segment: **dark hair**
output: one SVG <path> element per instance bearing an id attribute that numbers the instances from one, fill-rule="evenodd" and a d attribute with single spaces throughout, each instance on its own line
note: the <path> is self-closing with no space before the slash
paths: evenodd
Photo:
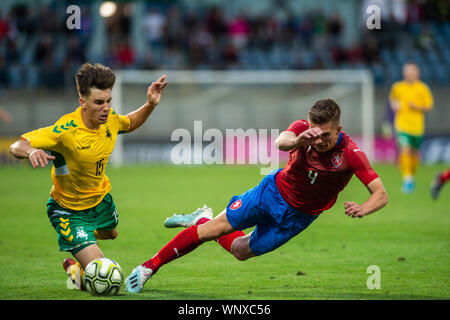
<path id="1" fill-rule="evenodd" d="M 88 63 L 84 63 L 80 68 L 75 75 L 76 81 L 77 90 L 80 96 L 85 97 L 89 97 L 91 88 L 96 88 L 101 90 L 110 89 L 114 86 L 115 80 L 115 75 L 110 68 L 98 63 L 94 65 Z"/>
<path id="2" fill-rule="evenodd" d="M 331 99 L 321 99 L 314 103 L 309 112 L 309 119 L 312 123 L 319 124 L 324 124 L 330 121 L 337 123 L 339 123 L 340 119 L 340 115 L 341 113 L 339 105 L 335 101 Z"/>

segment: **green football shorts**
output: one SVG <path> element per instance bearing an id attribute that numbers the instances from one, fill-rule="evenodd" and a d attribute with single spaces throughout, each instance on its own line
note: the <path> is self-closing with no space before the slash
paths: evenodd
<path id="1" fill-rule="evenodd" d="M 108 193 L 98 205 L 89 209 L 78 211 L 67 209 L 60 206 L 51 196 L 47 203 L 47 213 L 50 220 L 57 233 L 57 239 L 61 251 L 70 251 L 75 254 L 87 246 L 98 243 L 93 232 L 96 230 L 112 230 L 118 225 L 118 213 L 111 195 Z"/>
<path id="2" fill-rule="evenodd" d="M 412 135 L 402 132 L 397 132 L 397 140 L 399 145 L 402 146 L 409 146 L 415 149 L 419 150 L 421 145 L 423 141 L 423 136 L 416 136 Z"/>

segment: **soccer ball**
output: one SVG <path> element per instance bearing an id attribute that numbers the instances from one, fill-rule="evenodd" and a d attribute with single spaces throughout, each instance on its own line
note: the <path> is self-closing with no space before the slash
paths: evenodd
<path id="1" fill-rule="evenodd" d="M 83 283 L 87 291 L 93 295 L 112 296 L 118 293 L 123 283 L 124 277 L 120 266 L 118 263 L 111 259 L 104 257 L 91 261 L 86 267 L 84 271 Z"/>

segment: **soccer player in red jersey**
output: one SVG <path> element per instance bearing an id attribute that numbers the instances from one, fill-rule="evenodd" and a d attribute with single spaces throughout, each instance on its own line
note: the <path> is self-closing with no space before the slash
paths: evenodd
<path id="1" fill-rule="evenodd" d="M 126 290 L 130 292 L 140 292 L 146 282 L 163 265 L 190 252 L 206 241 L 215 240 L 240 261 L 269 252 L 279 247 L 307 228 L 322 212 L 329 209 L 335 204 L 338 195 L 346 186 L 354 173 L 369 191 L 370 195 L 364 203 L 345 202 L 345 215 L 354 218 L 361 218 L 382 208 L 388 203 L 388 197 L 381 180 L 377 174 L 371 167 L 365 154 L 351 139 L 348 135 L 341 131 L 340 120 L 340 109 L 337 103 L 330 99 L 323 99 L 316 102 L 309 111 L 309 120 L 296 120 L 276 139 L 275 144 L 279 149 L 291 153 L 286 167 L 274 171 L 263 179 L 260 184 L 241 195 L 232 197 L 226 209 L 212 220 L 212 210 L 205 206 L 190 214 L 172 216 L 165 221 L 165 227 L 177 227 L 182 226 L 186 228 L 165 245 L 153 258 L 136 267 L 126 280 Z M 252 232 L 246 235 L 241 231 L 252 226 L 257 226 Z"/>
<path id="2" fill-rule="evenodd" d="M 435 177 L 432 183 L 431 188 L 431 194 L 433 199 L 436 200 L 438 197 L 443 185 L 450 181 L 450 168 L 448 168 L 442 172 L 438 172 Z"/>

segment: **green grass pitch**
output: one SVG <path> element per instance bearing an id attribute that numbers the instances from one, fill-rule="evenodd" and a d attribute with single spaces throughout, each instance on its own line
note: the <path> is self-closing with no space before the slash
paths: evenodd
<path id="1" fill-rule="evenodd" d="M 141 294 L 130 294 L 123 291 L 118 296 L 107 298 L 95 298 L 85 292 L 66 290 L 62 260 L 71 254 L 58 251 L 56 235 L 46 215 L 46 203 L 51 185 L 50 169 L 32 169 L 28 166 L 0 168 L 0 299 L 196 299 L 441 299 L 450 299 L 450 186 L 445 186 L 437 202 L 429 196 L 429 185 L 436 171 L 444 169 L 444 165 L 422 166 L 418 172 L 416 193 L 404 196 L 400 191 L 400 177 L 398 169 L 390 165 L 375 165 L 384 182 L 390 198 L 389 205 L 380 211 L 362 219 L 350 219 L 344 214 L 343 201 L 363 202 L 369 194 L 365 187 L 354 177 L 347 188 L 341 193 L 335 206 L 316 220 L 308 229 L 274 252 L 242 262 L 235 259 L 215 242 L 205 243 L 192 253 L 162 267 L 156 276 L 147 283 Z M 180 229 L 165 229 L 162 223 L 166 217 L 175 213 L 188 213 L 207 203 L 217 215 L 227 204 L 232 196 L 243 192 L 257 184 L 262 178 L 258 166 L 197 166 L 183 167 L 161 166 L 130 166 L 118 169 L 108 168 L 107 173 L 112 183 L 112 193 L 119 212 L 119 237 L 115 240 L 101 241 L 100 245 L 105 255 L 119 262 L 126 277 L 136 265 L 151 257 L 177 233 Z M 381 274 L 381 288 L 369 290 L 367 286 L 367 268 L 372 265 L 379 266 Z"/>

